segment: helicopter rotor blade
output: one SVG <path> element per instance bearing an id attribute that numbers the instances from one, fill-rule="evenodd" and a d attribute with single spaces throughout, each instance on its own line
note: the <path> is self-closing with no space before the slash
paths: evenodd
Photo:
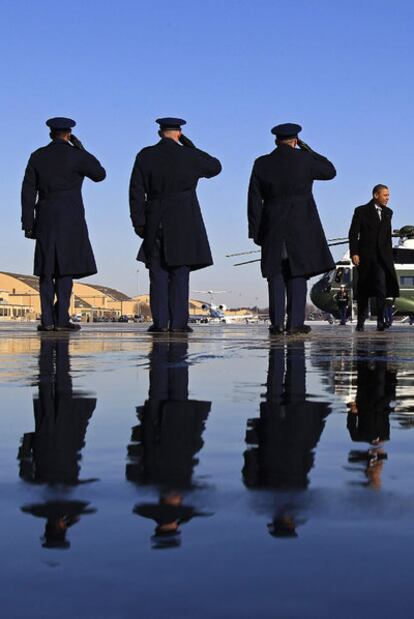
<path id="1" fill-rule="evenodd" d="M 253 254 L 258 253 L 260 253 L 261 250 L 250 250 L 252 251 L 248 251 L 242 252 L 229 254 L 225 255 L 226 258 L 240 256 Z"/>
<path id="2" fill-rule="evenodd" d="M 256 260 L 252 260 L 244 262 L 234 264 L 233 266 L 240 266 L 257 262 L 260 262 L 260 259 L 254 259 Z"/>

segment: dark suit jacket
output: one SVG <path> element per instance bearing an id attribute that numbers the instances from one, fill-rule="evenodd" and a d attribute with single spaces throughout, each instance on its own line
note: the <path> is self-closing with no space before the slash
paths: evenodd
<path id="1" fill-rule="evenodd" d="M 375 296 L 376 292 L 375 283 L 375 270 L 379 260 L 386 269 L 386 296 L 393 297 L 399 296 L 399 286 L 394 264 L 392 249 L 392 235 L 391 222 L 393 211 L 387 207 L 383 208 L 381 221 L 376 210 L 374 199 L 370 202 L 355 209 L 349 233 L 349 243 L 351 256 L 360 255 L 360 265 L 358 269 L 358 281 L 355 291 L 355 296 Z"/>
<path id="2" fill-rule="evenodd" d="M 96 182 L 102 181 L 106 176 L 106 172 L 97 159 L 86 151 L 74 147 L 64 140 L 55 139 L 47 146 L 39 149 L 32 154 L 27 165 L 22 187 L 22 229 L 35 231 L 36 242 L 34 268 L 34 275 L 48 274 L 71 275 L 78 278 L 97 273 L 94 257 L 89 239 L 81 190 L 84 178 L 87 177 Z"/>
<path id="3" fill-rule="evenodd" d="M 129 196 L 131 218 L 135 231 L 142 225 L 145 229 L 144 241 L 137 258 L 149 265 L 157 236 L 161 236 L 165 260 L 168 266 L 188 266 L 193 270 L 203 268 L 212 264 L 212 259 L 206 231 L 196 193 L 197 184 L 200 178 L 210 178 L 219 174 L 221 170 L 221 164 L 217 159 L 194 147 L 183 146 L 168 138 L 163 138 L 158 144 L 145 148 L 137 155 L 131 176 Z"/>
<path id="4" fill-rule="evenodd" d="M 312 194 L 313 180 L 331 180 L 337 175 L 333 164 L 324 157 L 316 153 L 294 149 L 287 145 L 281 145 L 269 154 L 261 157 L 255 161 L 249 185 L 248 200 L 249 237 L 262 246 L 261 268 L 263 277 L 268 277 L 280 270 L 283 246 L 286 246 L 292 275 L 309 277 L 332 270 L 335 265 L 329 249 Z"/>

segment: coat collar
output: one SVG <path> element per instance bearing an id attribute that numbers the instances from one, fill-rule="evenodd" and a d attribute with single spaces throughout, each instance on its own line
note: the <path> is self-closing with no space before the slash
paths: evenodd
<path id="1" fill-rule="evenodd" d="M 180 146 L 181 145 L 171 138 L 162 137 L 158 143 L 160 145 Z"/>
<path id="2" fill-rule="evenodd" d="M 50 143 L 50 145 L 61 144 L 68 145 L 70 146 L 69 142 L 65 140 L 58 138 L 54 138 Z"/>
<path id="3" fill-rule="evenodd" d="M 369 216 L 371 220 L 375 225 L 379 225 L 383 224 L 389 215 L 390 211 L 387 207 L 383 207 L 381 212 L 382 216 L 381 215 L 381 220 L 379 219 L 376 207 L 375 200 L 371 199 L 366 205 Z"/>

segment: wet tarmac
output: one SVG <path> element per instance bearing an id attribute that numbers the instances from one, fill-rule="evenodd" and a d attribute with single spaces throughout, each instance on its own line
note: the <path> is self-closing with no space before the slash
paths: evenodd
<path id="1" fill-rule="evenodd" d="M 265 326 L 200 326 L 189 336 L 150 336 L 141 325 L 91 325 L 78 334 L 36 334 L 33 325 L 4 326 L 0 326 L 0 499 L 1 521 L 0 605 L 3 617 L 147 619 L 240 618 L 396 618 L 410 616 L 414 609 L 411 592 L 414 539 L 414 327 L 396 326 L 384 334 L 370 328 L 358 335 L 349 327 L 317 325 L 310 336 L 269 340 Z"/>

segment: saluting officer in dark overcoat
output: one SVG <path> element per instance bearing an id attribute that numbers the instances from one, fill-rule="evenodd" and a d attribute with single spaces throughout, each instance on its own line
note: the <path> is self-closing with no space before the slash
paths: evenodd
<path id="1" fill-rule="evenodd" d="M 42 316 L 38 329 L 42 331 L 60 330 L 78 330 L 80 326 L 70 323 L 69 308 L 73 282 L 73 278 L 81 278 L 97 273 L 95 261 L 88 234 L 81 189 L 85 176 L 96 182 L 104 180 L 106 172 L 97 159 L 83 148 L 82 143 L 70 132 L 76 124 L 74 120 L 66 118 L 51 118 L 46 123 L 50 130 L 51 143 L 35 151 L 30 157 L 26 170 L 22 187 L 22 227 L 26 237 L 36 239 L 34 266 L 34 274 L 39 276 L 40 293 Z"/>
<path id="2" fill-rule="evenodd" d="M 335 265 L 326 240 L 311 189 L 315 180 L 332 180 L 336 174 L 333 164 L 324 157 L 314 152 L 297 137 L 302 128 L 295 124 L 282 124 L 273 128 L 272 132 L 276 137 L 277 148 L 267 155 L 259 157 L 254 164 L 248 191 L 248 211 L 249 235 L 261 248 L 261 274 L 268 280 L 269 296 L 270 332 L 275 335 L 283 333 L 286 299 L 287 295 L 287 329 L 289 333 L 309 333 L 310 327 L 304 325 L 307 285 L 307 278 L 332 270 Z"/>
<path id="3" fill-rule="evenodd" d="M 144 240 L 137 259 L 145 263 L 150 274 L 150 301 L 153 323 L 149 330 L 153 332 L 173 331 L 180 332 L 192 331 L 188 325 L 189 275 L 191 271 L 209 266 L 213 263 L 208 240 L 196 192 L 197 184 L 200 178 L 212 178 L 221 172 L 221 164 L 217 159 L 200 150 L 182 133 L 181 128 L 187 122 L 177 118 L 161 118 L 156 121 L 160 126 L 159 134 L 161 139 L 156 145 L 145 148 L 138 153 L 133 169 L 130 184 L 130 214 L 135 232 Z"/>
<path id="4" fill-rule="evenodd" d="M 367 204 L 360 206 L 355 209 L 349 233 L 350 252 L 353 263 L 357 268 L 357 275 L 354 294 L 358 304 L 358 316 L 356 330 L 362 332 L 367 314 L 369 297 L 376 297 L 377 327 L 378 331 L 385 331 L 384 314 L 386 298 L 390 297 L 394 298 L 399 296 L 399 284 L 395 269 L 392 248 L 392 233 L 391 222 L 393 211 L 387 207 L 389 199 L 389 189 L 385 185 L 379 184 L 373 188 L 373 197 Z"/>

